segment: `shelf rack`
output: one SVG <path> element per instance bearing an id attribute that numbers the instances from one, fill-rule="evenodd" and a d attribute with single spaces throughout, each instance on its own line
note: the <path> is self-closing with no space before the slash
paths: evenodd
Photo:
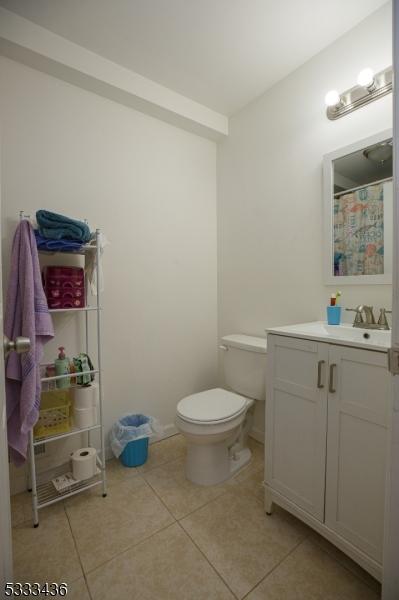
<path id="1" fill-rule="evenodd" d="M 68 378 L 73 378 L 80 377 L 84 375 L 100 374 L 98 369 L 93 369 L 91 370 L 81 371 L 81 372 L 70 374 L 65 374 L 53 376 L 49 376 L 43 377 L 41 378 L 41 382 L 47 382 L 56 381 Z M 77 387 L 73 385 L 72 385 L 68 387 Z"/>
<path id="2" fill-rule="evenodd" d="M 92 425 L 94 426 L 83 428 L 72 428 L 69 432 L 61 434 L 55 434 L 51 436 L 41 437 L 34 438 L 34 446 L 39 446 L 43 444 L 58 440 L 74 435 L 96 430 L 100 428 L 100 425 Z"/>
<path id="3" fill-rule="evenodd" d="M 68 432 L 34 439 L 33 429 L 29 436 L 29 470 L 30 478 L 29 487 L 32 493 L 32 502 L 33 522 L 34 528 L 39 526 L 39 509 L 96 486 L 102 485 L 102 493 L 105 498 L 107 493 L 105 461 L 105 452 L 103 414 L 102 356 L 101 340 L 102 320 L 100 279 L 99 274 L 101 267 L 101 248 L 100 237 L 101 233 L 98 228 L 95 233 L 95 244 L 88 244 L 77 250 L 48 251 L 39 249 L 39 254 L 52 255 L 79 255 L 84 256 L 92 252 L 96 253 L 95 267 L 96 271 L 96 305 L 88 305 L 88 280 L 85 272 L 86 306 L 81 308 L 55 309 L 49 310 L 50 314 L 64 313 L 83 313 L 85 317 L 85 337 L 86 353 L 89 354 L 89 312 L 96 311 L 97 353 L 98 368 L 72 375 L 76 377 L 85 374 L 93 375 L 97 378 L 99 393 L 99 412 L 98 423 L 94 426 L 80 429 L 74 427 Z M 70 465 L 66 464 L 51 470 L 51 478 L 46 479 L 45 474 L 37 476 L 36 467 L 35 447 L 79 434 L 87 433 L 87 445 L 90 446 L 90 434 L 95 431 L 100 431 L 100 449 L 97 453 L 97 461 L 98 473 L 93 478 L 78 482 L 62 492 L 58 492 L 50 480 L 70 471 Z M 40 378 L 42 383 L 55 382 L 61 379 L 70 378 L 70 374 Z M 21 210 L 20 220 L 31 218 Z"/>
<path id="4" fill-rule="evenodd" d="M 88 307 L 72 308 L 51 309 L 49 309 L 50 314 L 57 313 L 64 313 L 83 312 L 100 310 L 98 307 L 94 306 L 86 306 Z"/>
<path id="5" fill-rule="evenodd" d="M 44 481 L 41 483 L 37 483 L 36 488 L 38 507 L 43 508 L 81 492 L 102 484 L 101 473 L 103 472 L 98 468 L 98 473 L 92 478 L 79 482 L 60 492 L 56 490 L 51 481 Z M 53 478 L 62 475 L 68 471 L 69 469 L 68 465 L 62 465 L 53 471 Z M 34 525 L 37 527 L 38 523 Z"/>

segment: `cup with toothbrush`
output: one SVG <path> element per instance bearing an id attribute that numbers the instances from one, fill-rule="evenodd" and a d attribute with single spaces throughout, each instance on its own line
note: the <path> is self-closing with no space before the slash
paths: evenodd
<path id="1" fill-rule="evenodd" d="M 327 323 L 330 325 L 340 325 L 341 321 L 341 310 L 340 299 L 342 295 L 340 291 L 337 291 L 336 294 L 332 294 L 330 298 L 330 304 L 327 308 Z"/>

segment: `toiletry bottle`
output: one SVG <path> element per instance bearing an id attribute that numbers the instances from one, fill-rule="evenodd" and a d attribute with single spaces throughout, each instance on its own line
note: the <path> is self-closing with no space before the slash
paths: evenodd
<path id="1" fill-rule="evenodd" d="M 68 357 L 67 358 L 64 351 L 64 347 L 59 347 L 59 353 L 58 357 L 55 361 L 54 366 L 55 364 L 55 372 L 57 376 L 67 374 L 70 372 L 70 361 Z M 68 388 L 70 385 L 70 377 L 65 377 L 56 381 L 57 388 Z"/>
<path id="2" fill-rule="evenodd" d="M 73 358 L 69 365 L 69 371 L 71 374 L 70 383 L 72 386 L 77 384 L 77 379 L 75 375 L 74 374 L 76 373 L 76 369 L 73 360 Z"/>

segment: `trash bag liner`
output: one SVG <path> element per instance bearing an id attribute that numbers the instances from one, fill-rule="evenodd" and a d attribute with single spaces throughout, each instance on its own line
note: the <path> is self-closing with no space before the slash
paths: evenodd
<path id="1" fill-rule="evenodd" d="M 111 448 L 115 456 L 119 457 L 128 443 L 137 440 L 148 437 L 161 436 L 163 433 L 163 428 L 157 420 L 153 417 L 140 414 L 134 414 L 132 415 L 127 415 L 119 419 L 112 427 L 109 435 Z"/>

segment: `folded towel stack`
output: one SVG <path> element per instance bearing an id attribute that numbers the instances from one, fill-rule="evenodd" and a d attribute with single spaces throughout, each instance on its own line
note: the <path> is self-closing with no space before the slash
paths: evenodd
<path id="1" fill-rule="evenodd" d="M 78 221 L 59 214 L 44 210 L 39 210 L 36 214 L 36 218 L 39 228 L 39 233 L 42 238 L 50 240 L 68 240 L 84 244 L 90 241 L 91 235 L 90 230 L 87 224 L 81 221 Z"/>
<path id="2" fill-rule="evenodd" d="M 80 250 L 83 244 L 77 241 L 65 239 L 60 239 L 58 240 L 45 238 L 40 234 L 39 230 L 35 230 L 36 243 L 39 250 L 56 251 L 62 251 Z"/>

